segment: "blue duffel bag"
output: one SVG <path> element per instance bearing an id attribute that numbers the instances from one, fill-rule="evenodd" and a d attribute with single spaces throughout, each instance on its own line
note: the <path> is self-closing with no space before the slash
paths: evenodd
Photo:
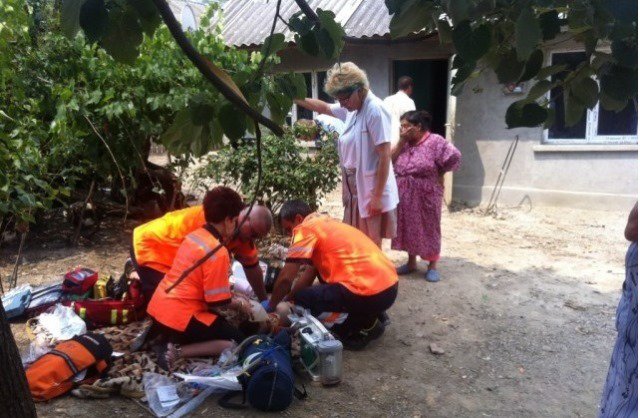
<path id="1" fill-rule="evenodd" d="M 286 330 L 282 330 L 274 337 L 263 335 L 257 335 L 244 343 L 244 347 L 239 354 L 239 359 L 246 373 L 241 374 L 238 379 L 243 388 L 242 392 L 233 392 L 222 397 L 218 403 L 222 406 L 228 408 L 244 408 L 246 401 L 253 407 L 262 411 L 282 411 L 289 407 L 295 395 L 300 400 L 307 395 L 295 388 L 295 381 L 290 350 L 291 346 L 291 339 Z M 230 399 L 239 394 L 243 395 L 243 404 L 230 403 Z"/>

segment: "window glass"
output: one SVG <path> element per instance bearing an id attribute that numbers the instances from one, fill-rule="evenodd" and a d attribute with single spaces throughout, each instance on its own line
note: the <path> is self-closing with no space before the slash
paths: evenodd
<path id="1" fill-rule="evenodd" d="M 637 111 L 633 102 L 631 100 L 624 109 L 618 113 L 606 110 L 599 105 L 598 112 L 598 127 L 597 132 L 598 136 L 619 136 L 623 135 L 632 136 L 637 135 L 638 115 Z"/>

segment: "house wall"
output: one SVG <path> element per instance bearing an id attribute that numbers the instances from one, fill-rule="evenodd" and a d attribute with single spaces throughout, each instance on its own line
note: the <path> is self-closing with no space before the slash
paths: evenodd
<path id="1" fill-rule="evenodd" d="M 453 199 L 475 205 L 488 202 L 510 145 L 518 134 L 519 142 L 501 192 L 499 206 L 523 205 L 561 206 L 583 208 L 627 210 L 637 200 L 638 178 L 637 145 L 592 145 L 572 146 L 542 145 L 544 134 L 543 128 L 506 130 L 504 115 L 509 105 L 522 96 L 505 95 L 495 76 L 488 71 L 484 75 L 468 84 L 455 101 L 454 111 L 450 115 L 452 125 L 450 137 L 462 153 L 463 161 L 460 170 L 453 175 Z M 443 59 L 451 56 L 451 50 L 440 46 L 436 38 L 423 41 L 398 44 L 355 45 L 344 48 L 341 61 L 353 61 L 367 71 L 372 91 L 381 98 L 391 93 L 393 60 L 424 59 Z M 309 57 L 292 48 L 283 52 L 279 71 L 304 71 L 328 68 L 334 63 Z M 479 87 L 481 92 L 474 92 L 472 87 Z M 525 95 L 528 87 L 525 83 Z"/>
<path id="2" fill-rule="evenodd" d="M 394 60 L 427 59 L 447 59 L 452 55 L 449 48 L 440 46 L 439 41 L 434 38 L 424 40 L 418 41 L 411 41 L 395 44 L 388 42 L 372 44 L 366 44 L 346 45 L 341 56 L 341 62 L 352 61 L 365 70 L 369 79 L 371 90 L 378 96 L 383 98 L 392 93 L 392 64 Z M 303 71 L 329 69 L 335 62 L 310 57 L 294 48 L 289 48 L 282 55 L 282 62 L 277 70 L 286 71 Z"/>
<path id="3" fill-rule="evenodd" d="M 495 76 L 488 73 L 467 87 L 457 100 L 454 140 L 457 147 L 461 150 L 464 160 L 460 170 L 454 174 L 453 199 L 476 204 L 488 201 L 498 178 L 510 144 L 518 134 L 519 142 L 501 192 L 499 204 L 507 206 L 518 204 L 628 210 L 637 199 L 638 181 L 637 145 L 543 145 L 544 132 L 542 128 L 507 129 L 503 118 L 510 103 L 522 97 L 505 95 Z M 469 88 L 477 85 L 483 88 L 482 92 L 475 93 Z M 525 94 L 529 86 L 525 84 Z"/>

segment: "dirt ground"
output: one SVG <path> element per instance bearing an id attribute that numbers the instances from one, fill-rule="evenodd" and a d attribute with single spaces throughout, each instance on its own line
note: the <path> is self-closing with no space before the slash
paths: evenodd
<path id="1" fill-rule="evenodd" d="M 535 208 L 529 212 L 522 209 L 502 209 L 497 217 L 485 217 L 475 208 L 443 213 L 443 256 L 440 263 L 442 282 L 427 283 L 420 272 L 401 279 L 399 297 L 390 312 L 392 323 L 383 337 L 362 352 L 345 352 L 343 383 L 330 389 L 307 384 L 309 399 L 295 402 L 283 415 L 318 417 L 350 416 L 509 417 L 544 417 L 595 416 L 615 336 L 614 317 L 624 273 L 624 257 L 627 245 L 622 235 L 629 207 L 617 213 L 546 208 Z M 81 265 L 115 273 L 120 271 L 127 255 L 132 223 L 126 228 L 112 227 L 93 235 L 93 244 L 74 249 L 65 247 L 60 239 L 29 244 L 20 271 L 19 283 L 37 284 L 52 281 L 74 266 Z M 66 397 L 37 406 L 41 417 L 76 417 L 149 416 L 147 412 L 130 400 L 119 398 L 97 401 Z M 215 396 L 202 405 L 193 416 L 255 416 L 255 411 L 231 411 L 218 408 Z M 5 248 L 0 259 L 0 273 L 6 277 L 13 265 L 16 249 Z M 22 322 L 11 324 L 21 350 L 29 346 Z M 341 211 L 338 194 L 334 193 L 322 208 L 337 217 Z M 406 255 L 387 249 L 387 253 L 398 266 Z M 445 351 L 442 355 L 430 354 L 429 343 L 435 343 Z"/>

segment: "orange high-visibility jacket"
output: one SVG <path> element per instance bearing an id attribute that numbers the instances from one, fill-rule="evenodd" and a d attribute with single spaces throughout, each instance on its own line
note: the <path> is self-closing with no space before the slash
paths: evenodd
<path id="1" fill-rule="evenodd" d="M 306 217 L 304 221 L 294 229 L 291 243 L 286 258 L 291 261 L 298 260 L 311 261 L 325 282 L 342 284 L 352 292 L 359 295 L 368 296 L 380 293 L 397 283 L 398 277 L 394 266 L 377 245 L 360 230 L 327 216 L 313 213 Z"/>
<path id="2" fill-rule="evenodd" d="M 161 217 L 137 227 L 133 232 L 133 249 L 138 265 L 148 267 L 164 273 L 168 272 L 171 267 L 179 247 L 187 235 L 199 228 L 204 226 L 206 222 L 202 204 L 188 208 L 170 212 Z M 235 239 L 226 246 L 234 255 L 236 259 L 246 267 L 251 267 L 258 264 L 258 252 L 253 242 Z"/>
<path id="3" fill-rule="evenodd" d="M 207 253 L 218 246 L 220 242 L 211 232 L 204 228 L 199 228 L 187 236 L 179 248 L 171 268 L 160 283 L 149 303 L 147 311 L 155 320 L 164 325 L 178 331 L 184 331 L 191 319 L 195 317 L 199 321 L 208 326 L 212 324 L 217 317 L 214 313 L 210 312 L 208 304 L 223 304 L 231 301 L 231 293 L 228 273 L 230 266 L 230 257 L 227 249 L 223 247 L 200 266 L 193 271 L 179 284 L 168 293 L 166 291 L 182 274 L 186 270 L 193 265 Z"/>

